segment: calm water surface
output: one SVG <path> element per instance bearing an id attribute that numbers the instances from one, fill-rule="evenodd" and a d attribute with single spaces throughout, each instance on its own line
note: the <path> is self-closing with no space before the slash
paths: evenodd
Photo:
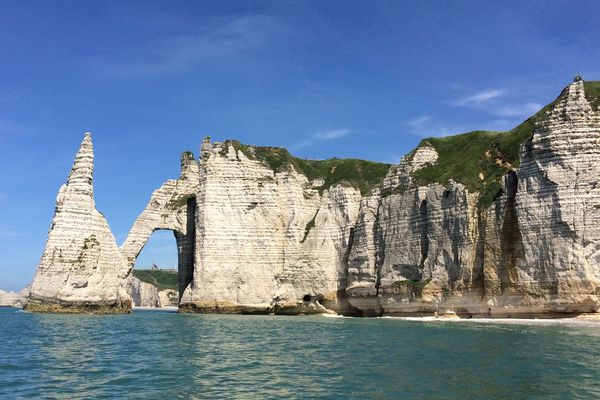
<path id="1" fill-rule="evenodd" d="M 190 315 L 153 311 L 136 311 L 132 314 L 111 316 L 30 314 L 11 308 L 0 308 L 0 398 L 108 399 L 221 398 L 308 398 L 481 399 L 508 398 L 581 399 L 600 398 L 600 324 L 547 322 L 511 323 L 460 321 L 411 321 L 396 319 L 372 319 L 311 317 Z"/>

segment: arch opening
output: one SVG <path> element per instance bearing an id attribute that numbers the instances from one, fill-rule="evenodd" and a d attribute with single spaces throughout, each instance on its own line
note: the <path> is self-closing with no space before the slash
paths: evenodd
<path id="1" fill-rule="evenodd" d="M 195 197 L 190 197 L 182 210 L 178 211 L 179 215 L 184 217 L 179 224 L 165 224 L 161 220 L 148 223 L 149 219 L 144 217 L 144 213 L 136 221 L 131 233 L 123 247 L 130 257 L 133 276 L 156 287 L 161 300 L 161 305 L 178 306 L 185 290 L 193 280 L 195 243 L 195 216 L 196 204 Z"/>

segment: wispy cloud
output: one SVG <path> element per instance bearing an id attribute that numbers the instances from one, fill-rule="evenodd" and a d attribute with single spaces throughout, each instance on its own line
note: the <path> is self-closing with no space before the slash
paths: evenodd
<path id="1" fill-rule="evenodd" d="M 505 90 L 497 89 L 489 89 L 491 90 L 486 90 L 476 93 L 459 98 L 454 101 L 454 104 L 458 106 L 478 106 L 486 103 L 493 99 L 495 99 L 504 96 L 506 92 Z"/>
<path id="2" fill-rule="evenodd" d="M 345 128 L 342 128 L 319 132 L 309 136 L 303 140 L 289 146 L 291 150 L 297 150 L 303 148 L 308 147 L 320 142 L 332 140 L 339 139 L 348 135 L 352 132 L 351 129 Z"/>
<path id="3" fill-rule="evenodd" d="M 7 120 L 0 118 L 0 138 L 17 134 L 21 134 L 26 131 L 26 127 L 20 124 Z"/>
<path id="4" fill-rule="evenodd" d="M 431 116 L 421 116 L 423 117 L 419 117 L 406 121 L 406 125 L 411 126 L 420 126 L 430 121 L 431 121 Z"/>
<path id="5" fill-rule="evenodd" d="M 439 122 L 434 120 L 432 116 L 426 115 L 428 116 L 422 116 L 407 120 L 405 124 L 408 128 L 408 132 L 421 136 L 444 136 L 453 133 L 459 132 L 459 129 L 453 129 Z"/>
<path id="6" fill-rule="evenodd" d="M 457 98 L 449 103 L 455 106 L 469 108 L 482 111 L 489 114 L 502 117 L 522 117 L 529 116 L 541 109 L 542 105 L 538 103 L 529 101 L 523 101 L 522 97 L 506 89 L 490 89 Z"/>
<path id="7" fill-rule="evenodd" d="M 330 140 L 337 139 L 345 136 L 349 134 L 352 130 L 345 128 L 343 129 L 337 129 L 315 134 L 314 137 L 319 139 Z"/>
<path id="8" fill-rule="evenodd" d="M 282 33 L 285 29 L 281 21 L 269 16 L 256 15 L 241 17 L 224 23 L 220 21 L 212 21 L 205 23 L 201 31 L 193 34 L 181 35 L 165 38 L 140 45 L 137 50 L 118 53 L 112 55 L 117 61 L 108 61 L 100 60 L 99 67 L 106 73 L 112 75 L 137 76 L 153 76 L 178 72 L 189 68 L 202 62 L 215 60 L 222 57 L 258 47 L 271 38 Z"/>
<path id="9" fill-rule="evenodd" d="M 528 116 L 535 113 L 541 109 L 542 105 L 538 103 L 532 102 L 526 102 L 528 103 L 501 106 L 490 111 L 492 114 L 505 117 L 513 117 Z"/>
<path id="10" fill-rule="evenodd" d="M 406 121 L 405 124 L 409 133 L 425 137 L 437 137 L 468 132 L 471 131 L 480 129 L 500 131 L 507 130 L 515 126 L 511 121 L 503 119 L 495 119 L 479 126 L 458 125 L 436 120 L 430 116 L 413 118 Z"/>

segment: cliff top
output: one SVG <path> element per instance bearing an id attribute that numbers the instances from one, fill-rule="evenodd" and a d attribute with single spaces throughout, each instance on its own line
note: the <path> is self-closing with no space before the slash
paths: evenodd
<path id="1" fill-rule="evenodd" d="M 423 185 L 436 182 L 445 184 L 450 179 L 462 183 L 472 191 L 481 192 L 480 205 L 487 208 L 501 192 L 501 178 L 510 171 L 514 171 L 518 167 L 520 145 L 532 136 L 537 123 L 543 120 L 547 113 L 564 93 L 566 88 L 558 97 L 535 114 L 513 129 L 506 132 L 482 131 L 475 131 L 462 134 L 437 138 L 433 137 L 422 140 L 418 147 L 429 146 L 434 148 L 439 156 L 436 164 L 425 167 L 414 174 L 417 183 Z M 583 82 L 586 99 L 595 111 L 600 105 L 600 81 Z M 577 77 L 574 82 L 580 82 L 581 78 Z"/>
<path id="2" fill-rule="evenodd" d="M 406 156 L 410 160 L 418 148 L 428 146 L 436 150 L 438 157 L 436 164 L 426 166 L 414 172 L 415 183 L 422 185 L 433 183 L 445 184 L 451 179 L 464 185 L 471 191 L 480 193 L 480 205 L 487 208 L 501 192 L 501 181 L 503 176 L 510 171 L 516 171 L 519 164 L 519 152 L 521 144 L 531 138 L 538 122 L 544 120 L 548 112 L 565 93 L 567 86 L 558 97 L 535 114 L 510 131 L 474 131 L 456 135 L 441 137 L 430 137 L 422 140 L 414 151 Z M 249 158 L 263 161 L 275 172 L 280 172 L 292 166 L 311 180 L 323 179 L 323 184 L 318 188 L 320 192 L 336 184 L 344 181 L 358 188 L 363 195 L 371 193 L 372 189 L 380 186 L 391 165 L 384 163 L 355 159 L 343 159 L 311 160 L 293 157 L 286 148 L 245 145 L 236 140 L 228 140 L 223 143 L 221 151 L 224 156 L 229 150 L 229 145 Z M 600 81 L 584 81 L 578 75 L 572 85 L 583 85 L 585 97 L 595 111 L 600 107 Z"/>
<path id="3" fill-rule="evenodd" d="M 251 146 L 243 144 L 236 140 L 226 140 L 222 149 L 223 155 L 230 149 L 226 144 L 231 144 L 236 151 L 241 151 L 246 157 L 263 161 L 275 172 L 280 172 L 292 166 L 311 180 L 323 179 L 323 184 L 317 188 L 321 192 L 340 182 L 346 182 L 359 189 L 364 196 L 374 188 L 380 185 L 392 164 L 356 159 L 339 159 L 335 158 L 323 160 L 308 160 L 292 156 L 287 149 L 279 147 Z"/>

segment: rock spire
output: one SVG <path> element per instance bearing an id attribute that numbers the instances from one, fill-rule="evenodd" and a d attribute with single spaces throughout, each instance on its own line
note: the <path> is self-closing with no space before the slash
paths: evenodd
<path id="1" fill-rule="evenodd" d="M 128 312 L 132 306 L 128 292 L 130 281 L 127 276 L 126 262 L 118 248 L 113 235 L 103 215 L 96 210 L 93 193 L 93 164 L 94 158 L 91 134 L 86 132 L 66 183 L 60 189 L 57 197 L 55 213 L 48 235 L 46 246 L 34 278 L 29 298 L 25 306 L 27 310 L 42 312 Z"/>

